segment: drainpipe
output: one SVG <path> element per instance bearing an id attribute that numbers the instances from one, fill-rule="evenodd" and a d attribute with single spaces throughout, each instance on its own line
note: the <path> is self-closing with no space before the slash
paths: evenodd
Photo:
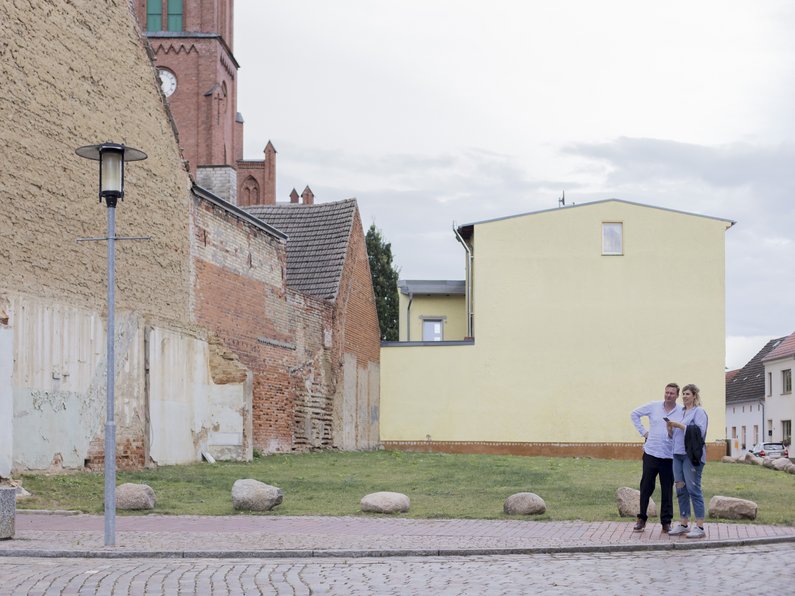
<path id="1" fill-rule="evenodd" d="M 466 267 L 466 283 L 465 292 L 467 323 L 467 337 L 473 337 L 472 322 L 471 292 L 472 286 L 472 260 L 473 258 L 471 250 L 458 231 L 455 222 L 453 222 L 453 230 L 458 240 L 463 246 L 467 254 Z"/>
<path id="2" fill-rule="evenodd" d="M 407 313 L 406 317 L 407 321 L 407 329 L 406 327 L 407 332 L 406 341 L 411 341 L 410 334 L 411 323 L 410 314 L 411 305 L 413 300 L 413 293 L 409 291 L 409 299 L 407 307 Z"/>

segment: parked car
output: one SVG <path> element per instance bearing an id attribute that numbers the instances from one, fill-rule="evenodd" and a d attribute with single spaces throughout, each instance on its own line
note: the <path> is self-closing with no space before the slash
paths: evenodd
<path id="1" fill-rule="evenodd" d="M 787 447 L 779 442 L 766 442 L 757 444 L 751 451 L 756 457 L 767 457 L 773 459 L 784 457 L 789 457 Z"/>

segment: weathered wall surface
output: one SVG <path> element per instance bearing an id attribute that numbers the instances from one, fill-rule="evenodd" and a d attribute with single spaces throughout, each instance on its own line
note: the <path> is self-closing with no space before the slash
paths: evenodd
<path id="1" fill-rule="evenodd" d="M 78 468 L 91 463 L 92 451 L 101 440 L 104 430 L 106 395 L 105 329 L 103 319 L 95 312 L 29 296 L 10 295 L 9 324 L 14 336 L 9 351 L 3 353 L 3 359 L 13 356 L 13 367 L 9 385 L 13 398 L 13 467 L 23 469 Z M 145 416 L 144 407 L 144 369 L 139 337 L 140 317 L 119 316 L 116 349 L 116 417 L 120 467 L 133 467 L 143 465 Z"/>
<path id="2" fill-rule="evenodd" d="M 49 469 L 99 467 L 104 461 L 104 433 L 106 398 L 106 340 L 104 322 L 99 313 L 25 295 L 6 295 L 8 323 L 0 328 L 0 383 L 0 410 L 3 427 L 14 426 L 0 444 L 0 475 L 7 476 L 9 469 Z M 146 327 L 142 318 L 129 313 L 118 317 L 116 338 L 115 407 L 118 464 L 120 468 L 138 468 L 152 461 L 161 464 L 186 463 L 200 460 L 202 450 L 219 459 L 251 459 L 251 384 L 245 368 L 237 361 L 211 362 L 219 346 L 181 331 Z"/>
<path id="3" fill-rule="evenodd" d="M 151 421 L 150 435 L 151 439 L 150 454 L 151 460 L 160 465 L 183 464 L 201 460 L 203 451 L 217 459 L 228 460 L 250 460 L 252 455 L 251 434 L 251 383 L 242 366 L 237 367 L 243 378 L 227 378 L 228 383 L 214 384 L 209 367 L 211 346 L 205 341 L 168 330 L 154 328 L 147 331 L 146 346 L 149 368 L 149 413 Z"/>
<path id="4" fill-rule="evenodd" d="M 13 331 L 8 325 L 8 312 L 10 305 L 6 297 L 0 295 L 0 477 L 9 477 L 12 466 L 13 430 L 13 394 L 11 384 L 11 378 L 13 363 Z"/>
<path id="5" fill-rule="evenodd" d="M 280 452 L 332 446 L 331 423 L 335 380 L 330 359 L 332 335 L 332 309 L 330 305 L 285 289 L 285 243 L 256 226 L 201 198 L 196 198 L 194 205 L 195 228 L 193 253 L 195 258 L 197 321 L 216 332 L 253 372 L 253 443 L 261 452 Z"/>
<path id="6" fill-rule="evenodd" d="M 74 0 L 31 0 L 30 2 L 0 2 L 0 23 L 4 24 L 0 50 L 0 75 L 4 90 L 0 97 L 3 124 L 0 128 L 0 266 L 0 289 L 10 289 L 91 309 L 105 301 L 106 249 L 104 242 L 76 243 L 78 237 L 102 236 L 106 229 L 106 207 L 97 204 L 98 164 L 75 156 L 77 146 L 110 140 L 139 148 L 148 154 L 148 160 L 131 164 L 126 169 L 126 197 L 117 210 L 118 235 L 150 235 L 150 242 L 120 242 L 117 249 L 118 308 L 156 314 L 159 319 L 189 321 L 188 180 L 147 53 L 126 0 Z"/>
<path id="7" fill-rule="evenodd" d="M 339 368 L 339 376 L 334 403 L 333 429 L 335 446 L 342 449 L 365 449 L 377 446 L 379 439 L 380 398 L 379 385 L 380 334 L 363 229 L 357 209 L 354 215 L 345 263 L 335 307 L 335 331 L 337 338 L 334 360 Z"/>

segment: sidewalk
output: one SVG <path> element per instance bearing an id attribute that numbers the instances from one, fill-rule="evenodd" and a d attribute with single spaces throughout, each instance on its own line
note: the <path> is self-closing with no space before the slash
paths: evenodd
<path id="1" fill-rule="evenodd" d="M 656 550 L 707 548 L 778 542 L 795 542 L 795 527 L 721 523 L 706 523 L 707 538 L 695 540 L 661 534 L 659 524 L 650 524 L 643 533 L 632 532 L 634 520 L 614 522 L 546 522 L 519 520 L 425 520 L 383 517 L 222 516 L 218 517 L 149 515 L 141 516 L 116 516 L 116 547 L 104 547 L 104 517 L 94 515 L 44 514 L 18 511 L 16 515 L 16 533 L 13 539 L 0 541 L 0 556 L 132 558 L 136 557 L 179 558 L 192 557 L 239 558 L 418 556 L 471 555 Z"/>

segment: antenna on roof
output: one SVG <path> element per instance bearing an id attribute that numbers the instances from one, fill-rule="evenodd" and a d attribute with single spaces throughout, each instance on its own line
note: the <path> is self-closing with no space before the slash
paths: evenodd
<path id="1" fill-rule="evenodd" d="M 559 207 L 564 207 L 566 203 L 565 202 L 565 190 L 563 190 L 562 193 L 562 195 L 558 200 Z"/>

